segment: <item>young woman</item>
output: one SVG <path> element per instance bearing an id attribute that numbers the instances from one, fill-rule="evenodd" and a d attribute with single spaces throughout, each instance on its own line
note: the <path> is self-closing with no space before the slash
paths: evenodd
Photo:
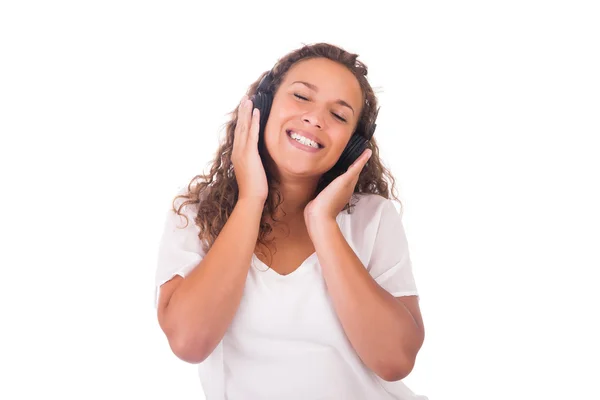
<path id="1" fill-rule="evenodd" d="M 374 133 L 378 102 L 366 78 L 367 68 L 355 55 L 335 46 L 322 43 L 303 47 L 281 58 L 269 73 L 265 73 L 250 88 L 243 100 L 232 114 L 225 141 L 219 149 L 209 174 L 196 176 L 176 197 L 169 213 L 160 245 L 156 278 L 158 320 L 175 355 L 188 363 L 198 363 L 202 386 L 208 400 L 321 399 L 420 399 L 400 381 L 411 372 L 424 339 L 424 329 L 406 238 L 400 216 L 393 203 L 394 179 L 380 161 Z M 339 167 L 354 134 L 366 144 L 366 149 Z M 265 93 L 271 96 L 272 105 L 252 106 Z"/>

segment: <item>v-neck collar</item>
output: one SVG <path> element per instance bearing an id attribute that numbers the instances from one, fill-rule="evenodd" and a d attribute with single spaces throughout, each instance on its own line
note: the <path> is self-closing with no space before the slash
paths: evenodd
<path id="1" fill-rule="evenodd" d="M 273 277 L 278 280 L 289 280 L 297 276 L 303 275 L 309 270 L 309 266 L 314 264 L 314 263 L 318 262 L 318 257 L 316 251 L 315 251 L 304 260 L 298 267 L 288 274 L 284 275 L 281 274 L 269 267 L 263 262 L 253 253 L 251 261 L 253 267 L 259 272 L 265 273 Z M 338 225 L 343 232 L 343 224 L 342 226 L 343 216 L 346 212 L 340 212 L 336 217 L 336 221 Z"/>

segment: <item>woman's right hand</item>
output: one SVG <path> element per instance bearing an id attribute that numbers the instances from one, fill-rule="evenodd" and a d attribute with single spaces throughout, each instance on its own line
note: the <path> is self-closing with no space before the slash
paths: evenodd
<path id="1" fill-rule="evenodd" d="M 238 200 L 245 199 L 251 199 L 265 202 L 268 195 L 268 185 L 265 171 L 258 150 L 258 141 L 260 122 L 259 110 L 254 108 L 251 100 L 245 95 L 239 106 L 237 122 L 234 133 L 233 149 L 231 158 L 237 183 L 239 189 Z"/>

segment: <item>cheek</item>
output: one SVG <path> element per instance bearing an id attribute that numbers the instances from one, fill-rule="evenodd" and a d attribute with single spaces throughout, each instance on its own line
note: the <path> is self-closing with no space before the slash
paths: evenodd
<path id="1" fill-rule="evenodd" d="M 298 105 L 298 103 L 288 99 L 282 98 L 277 98 L 270 111 L 266 127 L 267 141 L 271 141 L 276 140 L 276 136 L 280 134 L 282 129 L 282 126 L 295 115 L 296 115 L 301 111 Z"/>
<path id="2" fill-rule="evenodd" d="M 345 129 L 339 129 L 338 131 L 334 133 L 335 135 L 336 140 L 334 141 L 334 145 L 336 150 L 340 155 L 344 149 L 349 141 L 351 136 L 351 132 L 349 132 Z"/>
<path id="3" fill-rule="evenodd" d="M 301 110 L 300 103 L 288 97 L 284 96 L 279 98 L 278 98 L 276 103 L 274 102 L 272 111 L 276 115 L 279 120 L 284 120 L 294 115 L 299 113 Z"/>

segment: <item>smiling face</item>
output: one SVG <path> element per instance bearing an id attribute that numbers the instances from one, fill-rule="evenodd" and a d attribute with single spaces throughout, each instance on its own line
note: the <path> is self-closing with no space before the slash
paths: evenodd
<path id="1" fill-rule="evenodd" d="M 265 142 L 268 153 L 274 162 L 279 173 L 292 176 L 318 177 L 335 165 L 355 129 L 362 110 L 362 92 L 358 81 L 351 71 L 344 66 L 326 58 L 315 58 L 298 62 L 289 69 L 275 94 L 265 131 Z"/>

